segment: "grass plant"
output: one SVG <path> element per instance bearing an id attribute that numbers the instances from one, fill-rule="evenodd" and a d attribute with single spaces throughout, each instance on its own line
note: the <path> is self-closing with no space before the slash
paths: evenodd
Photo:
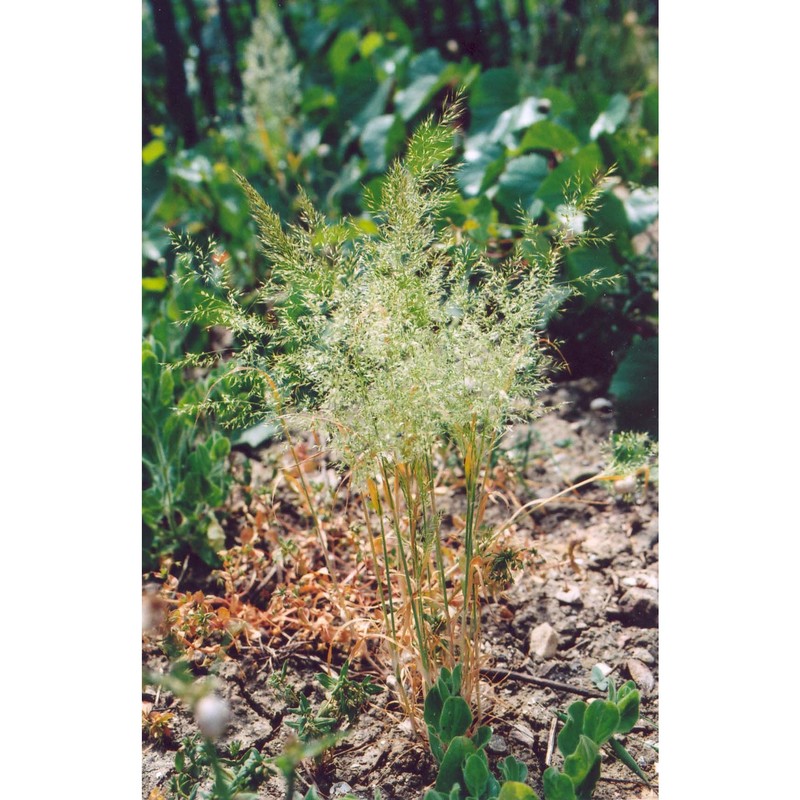
<path id="1" fill-rule="evenodd" d="M 542 334 L 546 322 L 566 293 L 555 281 L 565 248 L 597 240 L 591 230 L 577 231 L 566 223 L 546 237 L 526 218 L 514 250 L 502 260 L 463 240 L 442 215 L 452 195 L 453 156 L 462 106 L 455 100 L 438 121 L 428 118 L 409 140 L 404 157 L 391 166 L 371 207 L 371 216 L 328 223 L 301 193 L 299 222 L 286 226 L 248 183 L 241 177 L 271 270 L 249 306 L 228 283 L 213 242 L 183 250 L 184 272 L 209 287 L 186 321 L 229 328 L 237 344 L 221 365 L 217 355 L 187 357 L 183 366 L 218 367 L 218 376 L 207 396 L 190 410 L 211 413 L 236 428 L 271 417 L 278 421 L 291 445 L 293 430 L 313 430 L 349 476 L 364 502 L 364 521 L 389 654 L 400 698 L 409 712 L 435 684 L 442 668 L 462 670 L 461 695 L 477 702 L 480 649 L 480 602 L 497 578 L 491 542 L 482 532 L 488 497 L 487 482 L 493 451 L 510 421 L 536 418 L 554 349 Z M 462 531 L 444 531 L 436 491 L 442 447 L 453 448 L 462 467 L 465 511 Z M 581 192 L 568 193 L 564 202 L 577 214 L 589 214 L 604 189 L 599 179 Z M 305 496 L 333 582 L 337 586 L 323 525 L 306 488 Z M 348 619 L 347 596 L 337 589 L 338 614 Z"/>

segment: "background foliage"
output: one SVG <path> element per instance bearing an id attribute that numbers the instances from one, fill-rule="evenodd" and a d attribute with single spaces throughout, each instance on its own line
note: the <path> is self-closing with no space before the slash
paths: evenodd
<path id="1" fill-rule="evenodd" d="M 211 426 L 167 423 L 167 417 L 198 388 L 175 373 L 171 388 L 154 362 L 169 363 L 188 353 L 225 348 L 224 333 L 172 324 L 197 303 L 197 288 L 183 282 L 167 228 L 223 243 L 219 254 L 240 290 L 253 288 L 266 271 L 247 203 L 233 170 L 244 175 L 283 220 L 298 217 L 299 186 L 329 218 L 355 214 L 366 233 L 374 230 L 368 198 L 379 193 L 392 160 L 402 154 L 410 132 L 460 86 L 465 90 L 465 111 L 458 121 L 457 190 L 445 212 L 446 223 L 503 258 L 521 233 L 521 211 L 535 218 L 543 230 L 567 221 L 579 231 L 585 223 L 566 203 L 566 190 L 615 165 L 614 182 L 602 196 L 591 223 L 612 240 L 599 248 L 574 248 L 567 257 L 563 280 L 576 280 L 594 271 L 604 282 L 584 285 L 547 327 L 569 367 L 563 377 L 595 377 L 616 400 L 620 427 L 656 432 L 657 364 L 657 271 L 658 159 L 657 4 L 643 0 L 473 0 L 462 1 L 312 0 L 282 3 L 252 0 L 148 0 L 143 7 L 143 332 L 145 341 L 143 401 L 150 417 L 163 418 L 144 430 L 144 452 L 153 454 L 167 427 L 172 467 L 208 457 L 221 471 L 228 451 Z M 145 564 L 190 542 L 201 551 L 215 520 L 210 507 L 187 506 L 171 519 L 164 506 L 168 485 L 150 460 L 143 473 L 147 496 Z"/>

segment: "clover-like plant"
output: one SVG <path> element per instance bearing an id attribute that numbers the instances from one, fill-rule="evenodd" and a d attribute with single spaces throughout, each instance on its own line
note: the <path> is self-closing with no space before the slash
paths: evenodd
<path id="1" fill-rule="evenodd" d="M 452 672 L 446 668 L 442 669 L 436 682 L 425 698 L 424 717 L 428 730 L 430 747 L 439 768 L 434 788 L 426 793 L 425 800 L 538 800 L 537 795 L 524 783 L 528 770 L 523 763 L 510 756 L 501 763 L 500 770 L 504 780 L 502 785 L 489 769 L 485 748 L 492 735 L 490 726 L 480 726 L 472 736 L 465 736 L 474 719 L 468 704 L 461 695 L 462 665 L 458 664 Z"/>
<path id="2" fill-rule="evenodd" d="M 639 776 L 647 780 L 630 755 L 615 735 L 629 732 L 639 720 L 640 694 L 633 681 L 628 681 L 617 689 L 613 681 L 609 679 L 607 700 L 597 699 L 588 704 L 583 701 L 577 701 L 570 705 L 566 715 L 559 715 L 565 723 L 557 738 L 558 748 L 564 757 L 563 770 L 551 766 L 543 773 L 543 784 L 546 800 L 587 800 L 591 797 L 601 772 L 601 759 L 600 748 L 607 743 L 621 760 Z"/>

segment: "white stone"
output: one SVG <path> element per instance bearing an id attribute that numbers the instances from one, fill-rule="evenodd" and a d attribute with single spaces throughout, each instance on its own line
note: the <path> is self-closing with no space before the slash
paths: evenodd
<path id="1" fill-rule="evenodd" d="M 556 593 L 555 597 L 559 602 L 571 605 L 579 604 L 581 601 L 581 592 L 579 587 L 574 585 L 569 587 L 565 590 L 562 590 Z"/>
<path id="2" fill-rule="evenodd" d="M 558 643 L 558 636 L 555 630 L 547 623 L 542 623 L 531 631 L 529 649 L 531 653 L 544 659 L 552 658 L 556 654 Z"/>
<path id="3" fill-rule="evenodd" d="M 590 410 L 595 412 L 599 411 L 601 412 L 610 411 L 613 407 L 612 403 L 606 398 L 599 397 L 592 400 L 590 404 Z"/>

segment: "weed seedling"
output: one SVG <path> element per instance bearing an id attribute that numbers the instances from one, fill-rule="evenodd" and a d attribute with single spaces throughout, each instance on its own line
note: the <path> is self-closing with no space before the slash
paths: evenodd
<path id="1" fill-rule="evenodd" d="M 297 703 L 297 706 L 288 710 L 298 718 L 287 722 L 288 726 L 295 730 L 301 741 L 306 742 L 325 737 L 341 730 L 343 725 L 351 725 L 370 698 L 384 690 L 373 683 L 371 677 L 366 677 L 361 682 L 352 680 L 348 677 L 349 659 L 343 665 L 337 678 L 319 672 L 315 677 L 326 693 L 326 699 L 316 712 L 312 707 L 307 697 L 292 690 L 287 686 L 285 678 L 286 661 L 280 673 L 274 673 L 279 677 L 271 684 L 280 690 L 286 699 Z"/>

